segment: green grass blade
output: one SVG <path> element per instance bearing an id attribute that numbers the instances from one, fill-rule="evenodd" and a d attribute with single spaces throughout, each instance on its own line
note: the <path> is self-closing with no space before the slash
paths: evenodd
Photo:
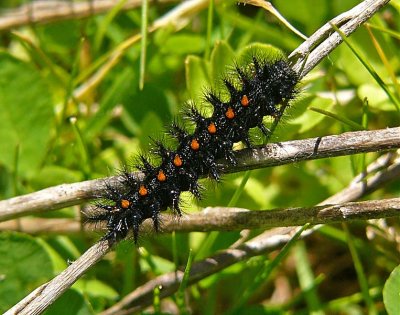
<path id="1" fill-rule="evenodd" d="M 174 230 L 172 233 L 172 249 L 173 261 L 175 265 L 175 270 L 177 270 L 179 262 L 178 255 L 178 249 L 177 242 L 176 233 Z"/>
<path id="2" fill-rule="evenodd" d="M 18 183 L 19 179 L 19 167 L 20 149 L 20 145 L 15 146 L 14 163 L 12 173 L 12 178 L 11 176 L 12 181 L 13 195 L 19 195 Z"/>
<path id="3" fill-rule="evenodd" d="M 251 171 L 246 171 L 242 179 L 240 184 L 235 191 L 234 194 L 228 204 L 228 207 L 234 207 L 237 203 L 240 197 L 244 190 L 245 186 L 249 179 L 251 175 Z"/>
<path id="4" fill-rule="evenodd" d="M 340 35 L 344 42 L 351 50 L 357 58 L 364 66 L 371 75 L 382 89 L 383 89 L 389 98 L 393 103 L 398 113 L 399 111 L 400 113 L 400 102 L 398 98 L 393 94 L 383 80 L 373 68 L 366 58 L 361 55 L 361 51 L 360 53 L 353 44 L 351 44 L 349 40 L 343 32 L 338 29 L 335 25 L 331 24 L 332 28 Z"/>
<path id="5" fill-rule="evenodd" d="M 232 309 L 231 313 L 236 313 L 248 300 L 259 287 L 263 283 L 269 278 L 272 272 L 283 260 L 299 238 L 302 232 L 309 227 L 308 223 L 299 229 L 299 230 L 292 238 L 289 242 L 285 244 L 285 245 L 276 257 L 272 260 L 265 263 L 265 267 L 263 269 L 248 286 Z"/>
<path id="6" fill-rule="evenodd" d="M 161 305 L 160 290 L 159 286 L 155 286 L 153 292 L 153 300 L 154 314 L 161 314 Z"/>
<path id="7" fill-rule="evenodd" d="M 205 55 L 205 59 L 208 60 L 210 55 L 212 45 L 211 40 L 212 28 L 213 24 L 214 4 L 214 0 L 210 0 L 209 3 L 208 9 L 207 24 L 206 44 Z"/>
<path id="8" fill-rule="evenodd" d="M 400 94 L 400 86 L 396 76 L 395 70 L 394 70 L 385 53 L 383 49 L 374 35 L 370 27 L 366 26 L 367 30 L 369 34 L 372 39 L 374 46 L 379 56 L 385 67 L 388 72 L 396 91 L 398 97 Z"/>
<path id="9" fill-rule="evenodd" d="M 212 231 L 214 232 L 209 233 L 199 249 L 198 250 L 196 254 L 196 259 L 199 259 L 204 258 L 209 254 L 210 250 L 216 241 L 221 232 L 216 231 Z M 249 178 L 250 178 L 251 172 L 252 171 L 246 171 L 243 178 L 242 179 L 240 184 L 235 191 L 233 196 L 228 204 L 228 207 L 234 207 L 239 199 Z"/>
<path id="10" fill-rule="evenodd" d="M 296 269 L 300 285 L 310 312 L 310 314 L 317 315 L 323 315 L 324 313 L 321 307 L 321 302 L 318 296 L 316 288 L 316 280 L 313 274 L 307 254 L 306 247 L 304 241 L 298 241 L 295 247 Z"/>
<path id="11" fill-rule="evenodd" d="M 362 303 L 363 298 L 362 294 L 358 291 L 357 293 L 347 296 L 336 299 L 330 301 L 324 305 L 324 308 L 334 314 L 340 313 L 341 314 L 349 309 L 349 306 L 354 305 L 358 305 L 361 301 Z M 381 296 L 382 292 L 382 287 L 374 287 L 369 290 L 369 292 L 370 296 L 374 298 L 378 298 Z"/>
<path id="12" fill-rule="evenodd" d="M 56 64 L 43 50 L 41 47 L 37 46 L 37 44 L 33 42 L 30 38 L 23 34 L 15 31 L 11 33 L 14 38 L 18 40 L 22 46 L 26 49 L 26 51 L 29 55 L 33 63 L 36 63 L 42 68 L 48 69 L 55 79 L 55 83 L 62 87 L 66 84 L 66 78 L 68 77 L 68 73 L 61 67 Z"/>
<path id="13" fill-rule="evenodd" d="M 368 282 L 364 270 L 351 234 L 348 228 L 347 224 L 342 224 L 343 227 L 346 234 L 347 243 L 353 260 L 359 283 L 361 288 L 361 292 L 368 309 L 368 314 L 372 315 L 376 315 L 378 314 L 377 310 L 369 293 Z"/>
<path id="14" fill-rule="evenodd" d="M 310 107 L 309 109 L 315 112 L 317 112 L 324 115 L 332 118 L 341 122 L 351 127 L 352 130 L 364 130 L 365 128 L 361 125 L 353 121 L 342 116 L 340 116 L 334 113 L 317 108 L 313 107 Z"/>
<path id="15" fill-rule="evenodd" d="M 98 30 L 94 39 L 94 48 L 96 52 L 100 49 L 103 39 L 108 28 L 111 23 L 114 19 L 117 14 L 122 10 L 124 5 L 126 4 L 127 0 L 121 0 L 116 3 L 116 4 L 109 12 L 105 17 L 104 19 L 100 25 Z"/>
<path id="16" fill-rule="evenodd" d="M 141 42 L 140 63 L 139 89 L 143 91 L 145 75 L 146 61 L 147 45 L 148 23 L 148 0 L 142 0 L 141 26 Z"/>
<path id="17" fill-rule="evenodd" d="M 182 281 L 176 294 L 176 302 L 181 314 L 189 314 L 185 304 L 185 289 L 187 289 L 190 272 L 191 269 L 194 256 L 191 248 L 189 251 L 189 255 L 182 280 Z"/>
<path id="18" fill-rule="evenodd" d="M 77 117 L 73 117 L 69 119 L 72 126 L 74 134 L 75 134 L 79 154 L 82 160 L 82 170 L 84 174 L 86 179 L 90 178 L 91 170 L 91 166 L 87 146 L 81 132 L 79 127 L 77 124 Z"/>
<path id="19" fill-rule="evenodd" d="M 385 33 L 396 39 L 400 40 L 400 32 L 393 31 L 383 27 L 376 25 L 368 23 L 366 23 L 365 26 L 370 27 Z"/>

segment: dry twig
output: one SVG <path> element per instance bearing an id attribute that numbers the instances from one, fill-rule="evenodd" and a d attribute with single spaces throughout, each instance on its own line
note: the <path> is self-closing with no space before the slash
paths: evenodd
<path id="1" fill-rule="evenodd" d="M 0 17 L 0 30 L 6 30 L 31 24 L 40 24 L 63 21 L 64 20 L 85 18 L 94 15 L 104 13 L 112 9 L 116 4 L 116 0 L 98 0 L 78 2 L 71 1 L 51 0 L 36 0 L 23 5 L 15 9 L 3 9 L 0 13 L 2 13 Z M 141 0 L 127 0 L 121 10 L 129 10 L 140 6 L 142 2 Z M 166 3 L 177 2 L 173 0 L 157 0 L 158 3 Z"/>
<path id="2" fill-rule="evenodd" d="M 303 77 L 310 71 L 335 48 L 342 42 L 341 36 L 337 33 L 333 31 L 331 25 L 335 25 L 337 27 L 347 36 L 354 32 L 357 29 L 371 17 L 381 8 L 387 4 L 391 0 L 365 0 L 356 6 L 334 18 L 320 28 L 289 55 L 289 59 L 297 59 L 293 66 L 294 70 L 300 73 L 301 77 Z"/>

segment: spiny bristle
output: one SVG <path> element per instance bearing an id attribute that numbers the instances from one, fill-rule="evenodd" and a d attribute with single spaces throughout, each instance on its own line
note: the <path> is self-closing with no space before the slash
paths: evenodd
<path id="1" fill-rule="evenodd" d="M 188 134 L 186 130 L 185 131 L 183 127 L 181 127 L 176 121 L 172 123 L 170 127 L 167 131 L 169 135 L 178 140 L 178 142 L 180 142 L 184 140 L 188 137 Z"/>
<path id="2" fill-rule="evenodd" d="M 297 92 L 298 75 L 293 71 L 285 60 L 265 61 L 256 56 L 251 59 L 251 63 L 244 67 L 235 66 L 236 77 L 224 78 L 223 83 L 229 93 L 229 99 L 223 101 L 217 92 L 209 91 L 204 94 L 204 98 L 213 108 L 213 114 L 206 116 L 193 106 L 188 106 L 183 117 L 194 125 L 190 132 L 184 128 L 185 124 L 173 122 L 167 132 L 179 143 L 173 150 L 166 147 L 161 140 L 152 140 L 151 154 L 158 163 L 152 163 L 153 159 L 141 154 L 138 158 L 138 167 L 144 174 L 143 179 L 139 180 L 128 172 L 123 172 L 122 188 L 108 183 L 103 197 L 106 201 L 97 205 L 98 213 L 91 214 L 89 220 L 107 221 L 108 234 L 104 235 L 106 239 L 120 240 L 126 237 L 129 231 L 133 231 L 133 238 L 137 243 L 141 224 L 145 219 L 152 219 L 155 231 L 160 230 L 160 212 L 170 208 L 177 214 L 181 216 L 180 197 L 182 192 L 189 191 L 197 198 L 201 198 L 201 188 L 197 180 L 203 175 L 208 175 L 215 180 L 219 180 L 220 176 L 217 166 L 217 159 L 226 159 L 232 166 L 237 163 L 232 147 L 235 142 L 243 142 L 247 147 L 251 147 L 249 129 L 257 127 L 267 136 L 271 133 L 263 124 L 264 116 L 276 117 L 279 112 L 279 104 L 292 100 Z"/>

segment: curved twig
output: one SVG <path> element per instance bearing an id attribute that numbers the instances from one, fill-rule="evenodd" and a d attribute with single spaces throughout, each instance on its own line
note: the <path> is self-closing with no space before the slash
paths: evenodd
<path id="1" fill-rule="evenodd" d="M 299 73 L 301 78 L 305 76 L 310 71 L 324 58 L 338 46 L 343 40 L 339 34 L 333 30 L 331 25 L 337 26 L 344 35 L 348 36 L 356 30 L 371 17 L 381 8 L 391 1 L 389 0 L 365 0 L 356 6 L 334 18 L 320 28 L 289 55 L 289 59 L 296 60 L 292 68 Z"/>

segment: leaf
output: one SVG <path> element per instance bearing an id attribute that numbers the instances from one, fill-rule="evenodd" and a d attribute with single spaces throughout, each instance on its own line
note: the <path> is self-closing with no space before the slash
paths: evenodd
<path id="1" fill-rule="evenodd" d="M 145 151 L 149 151 L 152 147 L 152 143 L 149 138 L 158 139 L 162 136 L 164 131 L 163 127 L 163 123 L 158 114 L 154 112 L 149 112 L 143 119 L 141 123 L 141 128 L 142 132 L 138 138 L 140 140 L 141 146 Z"/>
<path id="2" fill-rule="evenodd" d="M 399 304 L 400 298 L 400 264 L 392 271 L 389 277 L 384 286 L 383 291 L 383 300 L 387 311 L 389 315 L 396 315 L 400 314 L 400 302 Z"/>
<path id="3" fill-rule="evenodd" d="M 161 50 L 162 53 L 181 54 L 183 55 L 191 53 L 199 53 L 203 51 L 205 46 L 205 42 L 204 37 L 199 35 L 189 34 L 180 34 L 176 35 L 173 35 L 167 38 L 163 44 Z"/>
<path id="4" fill-rule="evenodd" d="M 188 88 L 190 98 L 197 103 L 201 102 L 205 86 L 209 85 L 209 67 L 208 63 L 199 57 L 190 55 L 186 58 L 185 62 L 186 70 L 186 74 L 187 90 Z"/>
<path id="5" fill-rule="evenodd" d="M 326 116 L 320 113 L 314 111 L 308 110 L 303 112 L 303 114 L 299 116 L 294 119 L 289 119 L 290 124 L 301 126 L 297 133 L 301 133 L 300 134 L 315 128 Z M 304 108 L 303 106 L 311 107 L 324 110 L 329 111 L 334 104 L 334 100 L 320 97 L 313 96 L 309 96 L 298 100 L 293 107 L 296 112 L 300 108 Z M 295 113 L 290 111 L 290 107 L 287 115 L 291 117 L 295 116 Z"/>
<path id="6" fill-rule="evenodd" d="M 110 286 L 103 282 L 99 280 L 94 279 L 92 280 L 82 280 L 81 278 L 81 280 L 77 282 L 73 287 L 77 289 L 83 293 L 87 294 L 92 297 L 102 297 L 111 300 L 115 300 L 119 297 L 118 292 L 117 292 Z"/>
<path id="7" fill-rule="evenodd" d="M 51 134 L 51 128 L 54 116 L 49 90 L 44 81 L 36 71 L 30 65 L 17 60 L 5 54 L 0 54 L 0 144 L 0 163 L 4 164 L 7 168 L 12 169 L 15 160 L 17 159 L 19 172 L 26 177 L 31 176 L 35 171 L 46 154 L 46 146 Z"/>
<path id="8" fill-rule="evenodd" d="M 5 232 L 0 234 L 0 290 L 0 312 L 4 311 L 12 306 L 38 286 L 44 283 L 53 276 L 53 268 L 51 260 L 45 249 L 33 238 L 24 234 L 18 233 L 11 233 Z"/>
<path id="9" fill-rule="evenodd" d="M 81 173 L 75 170 L 68 168 L 56 165 L 49 165 L 40 169 L 40 171 L 31 179 L 30 183 L 35 190 L 39 190 L 48 187 L 58 185 L 61 183 L 71 183 L 81 181 L 84 179 Z"/>
<path id="10" fill-rule="evenodd" d="M 396 109 L 392 102 L 390 101 L 385 92 L 381 87 L 374 83 L 367 83 L 359 86 L 357 90 L 358 97 L 361 99 L 367 98 L 369 107 L 373 110 L 384 111 L 395 111 Z"/>
<path id="11" fill-rule="evenodd" d="M 94 314 L 89 305 L 82 296 L 83 295 L 72 289 L 69 289 L 57 300 L 50 306 L 44 314 L 47 315 L 67 315 L 71 314 L 86 315 Z"/>
<path id="12" fill-rule="evenodd" d="M 100 103 L 99 109 L 88 122 L 88 123 L 84 131 L 86 139 L 91 139 L 97 134 L 104 129 L 112 118 L 112 111 L 123 99 L 128 93 L 136 84 L 133 72 L 131 68 L 127 68 L 122 70 L 113 82 L 104 92 L 104 94 Z"/>
<path id="13" fill-rule="evenodd" d="M 235 59 L 234 57 L 234 53 L 231 47 L 224 41 L 218 41 L 215 45 L 213 50 L 211 54 L 211 64 L 212 80 L 216 82 L 220 80 L 222 76 L 226 73 L 228 65 L 231 65 Z"/>

